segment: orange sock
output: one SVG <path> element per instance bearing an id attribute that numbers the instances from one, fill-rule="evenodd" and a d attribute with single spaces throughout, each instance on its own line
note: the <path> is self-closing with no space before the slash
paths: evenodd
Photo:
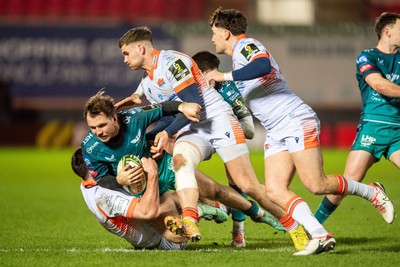
<path id="1" fill-rule="evenodd" d="M 284 226 L 284 227 L 287 232 L 288 232 L 293 229 L 297 227 L 298 223 L 288 214 L 286 214 L 285 217 L 284 217 L 278 221 Z"/>
<path id="2" fill-rule="evenodd" d="M 182 218 L 188 218 L 194 221 L 194 222 L 198 223 L 199 219 L 198 216 L 198 212 L 196 208 L 192 207 L 186 207 L 182 209 Z"/>

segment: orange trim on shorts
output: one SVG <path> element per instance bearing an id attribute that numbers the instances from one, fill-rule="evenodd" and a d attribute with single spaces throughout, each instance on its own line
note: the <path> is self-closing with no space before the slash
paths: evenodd
<path id="1" fill-rule="evenodd" d="M 336 176 L 338 180 L 339 186 L 337 194 L 339 195 L 343 195 L 347 193 L 348 189 L 348 184 L 346 178 L 345 178 L 341 175 L 337 174 L 334 176 Z"/>
<path id="2" fill-rule="evenodd" d="M 318 147 L 320 146 L 317 128 L 317 126 L 314 122 L 314 121 L 307 120 L 307 121 L 302 122 L 302 128 L 304 139 L 304 148 L 306 149 Z"/>
<path id="3" fill-rule="evenodd" d="M 298 204 L 299 204 L 305 201 L 300 197 L 296 195 L 295 196 L 291 198 L 285 206 L 285 211 L 292 217 L 294 210 Z"/>
<path id="4" fill-rule="evenodd" d="M 243 130 L 240 126 L 239 122 L 234 118 L 231 117 L 230 120 L 230 122 L 235 139 L 236 143 L 238 144 L 245 143 L 246 141 L 245 136 Z"/>

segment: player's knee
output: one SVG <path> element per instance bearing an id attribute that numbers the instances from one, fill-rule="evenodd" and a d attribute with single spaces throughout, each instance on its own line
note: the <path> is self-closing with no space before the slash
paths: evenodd
<path id="1" fill-rule="evenodd" d="M 185 159 L 182 154 L 178 154 L 173 156 L 173 162 L 174 170 L 175 172 L 179 170 L 185 163 Z"/>

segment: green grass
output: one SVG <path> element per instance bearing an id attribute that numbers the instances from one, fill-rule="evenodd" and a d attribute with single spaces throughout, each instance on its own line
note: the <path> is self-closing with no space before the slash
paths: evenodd
<path id="1" fill-rule="evenodd" d="M 294 257 L 292 244 L 288 234 L 276 233 L 271 227 L 246 220 L 246 235 L 247 247 L 243 249 L 233 249 L 229 247 L 232 221 L 219 225 L 206 221 L 200 222 L 203 238 L 198 244 L 190 244 L 186 251 L 136 251 L 125 241 L 105 231 L 97 222 L 84 203 L 79 187 L 80 181 L 70 169 L 69 161 L 72 150 L 49 150 L 0 148 L 0 266 L 238 266 L 393 266 L 400 266 L 400 223 L 397 219 L 392 225 L 387 225 L 371 205 L 361 198 L 351 196 L 345 199 L 341 206 L 325 225 L 328 230 L 334 234 L 337 241 L 335 252 L 306 257 Z M 387 161 L 383 160 L 371 169 L 364 182 L 368 183 L 378 180 L 384 184 L 396 208 L 400 206 L 400 190 L 398 177 L 399 171 Z M 342 172 L 348 151 L 332 150 L 324 150 L 326 173 Z M 200 169 L 222 183 L 227 184 L 221 160 L 216 155 L 212 160 L 200 164 Z M 322 197 L 310 195 L 295 178 L 292 189 L 306 200 L 314 212 Z M 253 152 L 252 157 L 257 175 L 262 179 L 263 170 L 261 153 Z"/>

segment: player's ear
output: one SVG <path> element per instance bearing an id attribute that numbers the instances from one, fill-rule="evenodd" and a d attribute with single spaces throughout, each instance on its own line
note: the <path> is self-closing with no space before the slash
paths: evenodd
<path id="1" fill-rule="evenodd" d="M 227 40 L 231 37 L 231 32 L 229 30 L 225 29 L 224 32 L 224 39 Z"/>
<path id="2" fill-rule="evenodd" d="M 140 44 L 138 44 L 138 48 L 141 55 L 145 55 L 146 49 L 146 47 L 144 45 Z"/>

